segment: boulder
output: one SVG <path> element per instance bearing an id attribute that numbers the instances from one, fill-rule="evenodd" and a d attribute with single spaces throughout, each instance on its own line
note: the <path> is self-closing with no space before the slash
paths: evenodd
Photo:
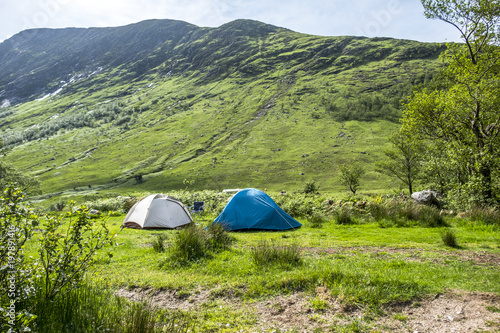
<path id="1" fill-rule="evenodd" d="M 411 198 L 420 203 L 429 205 L 433 205 L 439 207 L 442 205 L 441 195 L 437 192 L 432 190 L 423 190 L 425 191 L 416 192 L 412 194 L 411 193 Z"/>

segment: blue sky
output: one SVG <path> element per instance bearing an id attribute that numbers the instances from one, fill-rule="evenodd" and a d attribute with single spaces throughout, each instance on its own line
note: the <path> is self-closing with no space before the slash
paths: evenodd
<path id="1" fill-rule="evenodd" d="M 389 37 L 430 42 L 460 41 L 460 36 L 454 28 L 444 22 L 426 19 L 423 14 L 423 8 L 419 0 L 259 0 L 13 0 L 15 1 L 0 1 L 0 41 L 28 28 L 100 27 L 125 25 L 148 19 L 173 19 L 182 20 L 199 26 L 216 27 L 236 19 L 253 19 L 304 33 L 325 36 L 336 36 L 351 35 L 373 37 Z"/>

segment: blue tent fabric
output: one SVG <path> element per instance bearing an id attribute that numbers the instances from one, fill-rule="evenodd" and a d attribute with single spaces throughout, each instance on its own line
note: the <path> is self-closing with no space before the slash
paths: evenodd
<path id="1" fill-rule="evenodd" d="M 234 195 L 226 205 L 224 209 L 219 216 L 215 219 L 213 223 L 220 223 L 225 230 L 243 230 L 247 229 L 270 230 L 285 230 L 299 227 L 303 225 L 297 221 L 284 211 L 265 193 L 257 189 L 251 188 L 241 190 Z"/>

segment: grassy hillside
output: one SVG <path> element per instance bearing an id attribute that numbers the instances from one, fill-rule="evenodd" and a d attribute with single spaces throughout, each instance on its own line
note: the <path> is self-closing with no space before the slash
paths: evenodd
<path id="1" fill-rule="evenodd" d="M 119 192 L 130 189 L 160 191 L 189 187 L 193 189 L 211 189 L 255 187 L 277 190 L 300 189 L 306 181 L 314 180 L 324 191 L 342 191 L 336 178 L 336 163 L 352 159 L 362 161 L 367 171 L 361 190 L 387 189 L 395 186 L 391 180 L 374 172 L 373 166 L 387 146 L 386 137 L 398 127 L 400 101 L 417 85 L 427 83 L 442 64 L 437 58 L 445 46 L 403 40 L 310 36 L 252 21 L 240 20 L 214 29 L 182 25 L 183 31 L 176 33 L 171 21 L 160 36 L 154 34 L 146 52 L 127 47 L 116 51 L 116 55 L 128 54 L 126 59 L 106 58 L 107 48 L 90 62 L 85 72 L 76 70 L 70 73 L 74 81 L 57 82 L 61 75 L 41 76 L 47 85 L 33 90 L 30 96 L 17 94 L 10 82 L 1 86 L 0 130 L 5 143 L 12 149 L 5 159 L 41 180 L 44 193 L 63 192 L 70 195 L 90 190 L 110 190 Z M 163 21 L 148 22 L 126 27 L 130 34 L 135 28 L 138 44 L 147 30 L 156 31 Z M 24 97 L 23 103 L 7 106 L 8 90 L 19 100 Z M 75 64 L 79 60 L 77 50 L 70 53 Z M 9 59 L 15 63 L 16 55 L 9 53 Z M 0 45 L 0 51 L 4 49 L 6 41 Z"/>

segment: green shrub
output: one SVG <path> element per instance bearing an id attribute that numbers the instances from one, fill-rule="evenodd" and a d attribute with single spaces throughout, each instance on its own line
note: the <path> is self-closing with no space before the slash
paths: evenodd
<path id="1" fill-rule="evenodd" d="M 400 227 L 404 227 L 414 225 L 416 224 L 425 227 L 437 227 L 446 225 L 445 221 L 439 210 L 435 207 L 419 204 L 412 201 L 403 201 L 395 200 L 382 203 L 372 203 L 369 208 L 370 216 L 383 227 L 395 226 Z"/>
<path id="2" fill-rule="evenodd" d="M 272 242 L 263 241 L 250 248 L 253 261 L 258 267 L 263 267 L 273 265 L 277 265 L 283 268 L 289 268 L 301 265 L 303 262 L 301 252 L 299 246 L 295 244 L 279 246 Z"/>
<path id="3" fill-rule="evenodd" d="M 176 233 L 173 239 L 170 249 L 170 258 L 175 262 L 179 264 L 197 260 L 204 257 L 208 254 L 206 250 L 206 232 L 201 228 L 193 224 L 192 224 Z"/>
<path id="4" fill-rule="evenodd" d="M 447 246 L 455 248 L 458 247 L 458 242 L 455 234 L 453 230 L 449 229 L 447 229 L 442 232 L 441 233 L 441 238 L 444 244 Z"/>
<path id="5" fill-rule="evenodd" d="M 421 206 L 420 209 L 420 214 L 418 217 L 418 222 L 419 220 L 421 226 L 428 227 L 435 227 L 446 226 L 446 223 L 443 216 L 441 215 L 439 210 L 435 207 L 427 206 Z"/>
<path id="6" fill-rule="evenodd" d="M 314 194 L 318 192 L 319 188 L 320 187 L 315 184 L 315 181 L 310 181 L 306 182 L 303 188 L 302 192 L 306 194 Z"/>
<path id="7" fill-rule="evenodd" d="M 68 293 L 78 288 L 90 266 L 94 264 L 95 252 L 111 242 L 111 234 L 106 226 L 105 220 L 97 221 L 91 218 L 85 206 L 75 213 L 68 212 L 65 216 L 46 216 L 44 223 L 39 223 L 41 220 L 24 201 L 24 197 L 18 189 L 7 186 L 0 198 L 0 234 L 2 238 L 2 244 L 9 244 L 9 248 L 2 246 L 0 250 L 0 283 L 2 287 L 0 295 L 0 330 L 28 331 L 32 322 L 39 314 L 29 313 L 42 302 L 55 300 L 59 295 Z M 28 261 L 24 255 L 24 244 L 32 238 L 34 221 L 38 224 L 38 238 L 36 243 L 38 247 L 38 256 Z M 11 304 L 15 305 L 16 314 L 14 318 L 5 310 Z M 16 288 L 12 289 L 9 283 L 13 279 L 16 283 Z"/>

